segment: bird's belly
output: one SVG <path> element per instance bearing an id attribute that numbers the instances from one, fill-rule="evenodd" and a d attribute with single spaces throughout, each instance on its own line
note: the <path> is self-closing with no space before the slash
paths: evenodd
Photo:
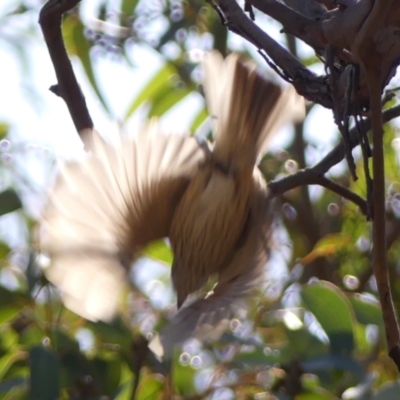
<path id="1" fill-rule="evenodd" d="M 244 228 L 249 213 L 249 191 L 247 182 L 242 182 L 233 176 L 227 175 L 216 169 L 209 170 L 205 169 L 198 174 L 191 183 L 177 208 L 172 222 L 170 238 L 175 257 L 172 274 L 173 282 L 179 298 L 199 289 L 211 275 L 217 273 L 224 264 L 228 262 Z"/>

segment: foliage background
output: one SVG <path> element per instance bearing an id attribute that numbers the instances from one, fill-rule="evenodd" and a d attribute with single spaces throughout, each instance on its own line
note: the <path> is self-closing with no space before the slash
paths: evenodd
<path id="1" fill-rule="evenodd" d="M 14 68 L 20 79 L 19 87 L 2 89 L 0 132 L 0 215 L 0 399 L 181 399 L 360 399 L 397 399 L 399 390 L 396 369 L 386 354 L 381 315 L 371 265 L 370 225 L 354 205 L 323 189 L 302 187 L 291 191 L 276 201 L 275 242 L 266 285 L 260 291 L 260 296 L 251 302 L 248 321 L 232 321 L 231 330 L 218 343 L 202 346 L 193 340 L 178 350 L 170 364 L 161 364 L 146 352 L 145 338 L 162 328 L 172 314 L 174 300 L 169 280 L 170 250 L 164 242 L 154 243 L 131 269 L 132 291 L 126 296 L 126 306 L 119 319 L 110 325 L 85 321 L 62 307 L 57 292 L 43 277 L 39 265 L 47 261 L 34 253 L 35 227 L 55 165 L 55 154 L 70 157 L 81 150 L 65 105 L 33 81 L 38 67 L 49 73 L 49 87 L 55 80 L 36 21 L 41 1 L 16 1 L 2 7 L 0 17 L 0 50 L 9 54 L 13 66 L 3 69 L 2 86 L 7 83 L 7 71 Z M 100 130 L 110 136 L 134 130 L 146 117 L 160 117 L 166 129 L 186 129 L 202 138 L 210 136 L 207 114 L 199 86 L 201 75 L 198 66 L 202 52 L 215 48 L 225 54 L 232 49 L 255 55 L 254 48 L 229 34 L 212 8 L 201 0 L 186 1 L 84 0 L 82 7 L 66 16 L 63 29 L 66 45 L 85 93 L 89 93 L 89 107 Z M 290 134 L 283 132 L 285 146 L 268 153 L 259 166 L 268 180 L 284 176 L 317 161 L 339 136 L 331 140 L 331 114 L 309 104 L 309 117 Z M 399 245 L 400 225 L 399 139 L 394 124 L 385 126 L 387 180 L 388 251 L 394 300 L 398 307 L 400 296 Z M 330 177 L 360 194 L 365 194 L 361 160 L 357 152 L 359 181 L 352 182 L 344 165 L 335 168 Z M 271 19 L 256 13 L 257 22 L 296 52 L 296 41 L 279 33 L 279 27 Z M 305 46 L 297 43 L 303 63 L 317 71 L 323 67 Z M 121 72 L 125 86 L 121 89 L 116 78 Z M 17 93 L 24 100 L 10 107 L 10 101 L 18 101 Z M 52 133 L 44 136 L 36 127 Z"/>

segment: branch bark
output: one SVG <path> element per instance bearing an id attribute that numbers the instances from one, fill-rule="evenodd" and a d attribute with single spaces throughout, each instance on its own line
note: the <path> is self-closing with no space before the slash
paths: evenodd
<path id="1" fill-rule="evenodd" d="M 313 184 L 321 184 L 319 178 L 323 176 L 335 165 L 342 161 L 345 155 L 343 140 L 341 140 L 339 144 L 332 150 L 320 161 L 312 167 L 305 168 L 292 175 L 276 181 L 269 181 L 268 186 L 274 196 L 280 195 L 299 186 Z M 400 104 L 383 112 L 382 119 L 384 123 L 400 116 Z M 349 132 L 349 142 L 351 149 L 355 148 L 359 143 L 359 136 L 357 132 L 357 128 L 353 127 Z M 363 120 L 360 127 L 365 134 L 371 129 L 371 119 L 369 118 Z M 357 199 L 356 204 L 361 205 L 361 202 Z M 365 205 L 362 205 L 362 210 Z"/>
<path id="2" fill-rule="evenodd" d="M 309 70 L 295 57 L 266 33 L 247 17 L 235 0 L 213 0 L 213 2 L 222 13 L 225 18 L 225 23 L 229 30 L 238 34 L 256 46 L 259 50 L 264 52 L 281 71 L 283 76 L 294 85 L 299 94 L 307 98 L 328 108 L 333 107 L 329 86 L 325 78 L 318 76 Z"/>
<path id="3" fill-rule="evenodd" d="M 94 127 L 92 120 L 87 107 L 84 95 L 81 91 L 65 48 L 61 29 L 62 17 L 64 13 L 70 10 L 78 4 L 81 0 L 66 0 L 62 1 L 54 0 L 49 0 L 43 7 L 40 12 L 39 21 L 48 50 L 54 67 L 58 82 L 57 85 L 52 86 L 51 90 L 65 101 L 76 129 L 87 149 L 88 149 L 90 141 L 90 135 Z"/>

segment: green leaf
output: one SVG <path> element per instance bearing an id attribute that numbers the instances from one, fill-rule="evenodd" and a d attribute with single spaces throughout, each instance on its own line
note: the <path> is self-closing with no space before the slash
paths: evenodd
<path id="1" fill-rule="evenodd" d="M 63 26 L 63 34 L 65 45 L 69 53 L 69 54 L 77 56 L 80 60 L 90 83 L 107 113 L 111 114 L 110 110 L 99 88 L 93 69 L 90 54 L 91 47 L 84 34 L 84 26 L 81 20 L 76 15 L 70 14 L 64 19 Z"/>
<path id="2" fill-rule="evenodd" d="M 8 354 L 0 358 L 0 383 L 4 378 L 6 374 L 14 362 L 21 360 L 25 360 L 26 358 L 26 352 L 22 352 L 18 351 L 11 354 Z"/>
<path id="3" fill-rule="evenodd" d="M 196 115 L 191 124 L 190 129 L 191 132 L 195 132 L 200 126 L 207 118 L 208 116 L 208 112 L 206 108 L 204 108 L 206 107 L 202 108 L 198 114 Z"/>
<path id="4" fill-rule="evenodd" d="M 1 325 L 7 322 L 11 319 L 22 310 L 23 307 L 27 304 L 28 300 L 21 294 L 17 292 L 13 292 L 6 289 L 0 286 L 0 305 L 1 303 L 0 312 L 0 325 Z"/>
<path id="5" fill-rule="evenodd" d="M 138 0 L 122 0 L 120 11 L 123 14 L 128 17 L 133 15 L 133 14 L 138 3 Z"/>
<path id="6" fill-rule="evenodd" d="M 252 368 L 259 366 L 263 366 L 263 367 L 276 365 L 278 363 L 288 361 L 288 359 L 282 359 L 282 354 L 281 349 L 276 349 L 271 346 L 271 347 L 269 352 L 265 352 L 263 347 L 254 347 L 254 351 L 244 352 L 240 352 L 236 354 L 233 361 L 235 366 L 236 365 L 243 369 L 243 366 L 248 366 Z"/>
<path id="7" fill-rule="evenodd" d="M 195 395 L 196 391 L 194 383 L 194 379 L 196 374 L 196 370 L 189 366 L 181 365 L 178 360 L 174 365 L 173 374 L 174 386 L 177 392 L 182 396 L 186 398 L 188 396 Z"/>
<path id="8" fill-rule="evenodd" d="M 18 340 L 19 336 L 17 332 L 16 331 L 16 327 L 14 327 L 14 328 L 7 324 L 0 327 L 0 354 L 4 354 L 11 351 L 14 351 L 18 344 Z"/>
<path id="9" fill-rule="evenodd" d="M 22 203 L 19 196 L 18 195 L 13 189 L 9 188 L 0 193 L 0 216 L 10 213 L 19 209 L 22 208 Z"/>
<path id="10" fill-rule="evenodd" d="M 284 330 L 289 340 L 289 345 L 287 350 L 289 354 L 289 357 L 297 356 L 300 357 L 310 357 L 316 355 L 320 355 L 328 352 L 327 345 L 323 343 L 316 337 L 310 333 L 308 329 L 303 328 L 296 330 L 290 330 L 285 327 Z"/>
<path id="11" fill-rule="evenodd" d="M 158 399 L 160 394 L 162 393 L 163 385 L 162 381 L 159 379 L 159 375 L 156 374 L 152 375 L 148 374 L 142 378 L 138 388 L 137 396 L 134 399 L 141 400 Z"/>
<path id="12" fill-rule="evenodd" d="M 97 357 L 92 360 L 91 361 L 90 365 L 92 373 L 98 386 L 100 386 L 102 394 L 107 395 L 113 395 L 117 391 L 121 377 L 121 360 L 115 357 L 107 359 L 102 357 Z"/>
<path id="13" fill-rule="evenodd" d="M 346 247 L 350 244 L 354 242 L 354 239 L 349 235 L 341 233 L 337 233 L 333 234 L 327 235 L 318 241 L 315 245 L 312 251 L 300 260 L 301 265 L 306 265 L 313 261 L 319 257 L 323 257 L 331 255 L 335 255 L 338 251 Z"/>
<path id="14" fill-rule="evenodd" d="M 337 400 L 337 397 L 334 396 L 327 391 L 321 388 L 318 388 L 314 390 L 316 391 L 303 393 L 295 396 L 295 400 Z"/>
<path id="15" fill-rule="evenodd" d="M 155 260 L 162 262 L 166 264 L 171 265 L 173 261 L 173 254 L 171 248 L 166 244 L 164 240 L 159 240 L 151 243 L 144 249 L 143 253 L 147 256 Z"/>
<path id="16" fill-rule="evenodd" d="M 51 349 L 40 346 L 31 348 L 30 353 L 30 390 L 29 397 L 33 400 L 54 400 L 58 399 L 59 393 L 60 378 L 59 371 L 59 363 L 56 354 Z"/>
<path id="17" fill-rule="evenodd" d="M 19 336 L 19 343 L 24 346 L 28 347 L 29 346 L 33 346 L 42 341 L 43 339 L 44 334 L 42 330 L 35 324 L 30 324 L 24 329 L 22 331 Z"/>
<path id="18" fill-rule="evenodd" d="M 130 348 L 132 341 L 132 333 L 129 329 L 120 318 L 116 318 L 110 323 L 105 323 L 101 321 L 93 322 L 88 321 L 86 327 L 91 329 L 99 343 L 117 343 L 124 349 Z"/>
<path id="19" fill-rule="evenodd" d="M 0 140 L 5 138 L 7 135 L 9 131 L 9 124 L 8 124 L 4 122 L 0 122 Z"/>
<path id="20" fill-rule="evenodd" d="M 11 250 L 9 246 L 5 243 L 1 241 L 0 242 L 0 260 L 3 259 L 5 259 Z"/>
<path id="21" fill-rule="evenodd" d="M 353 325 L 354 321 L 353 312 L 349 301 L 342 291 L 337 287 L 331 283 L 323 281 L 307 285 L 302 288 L 301 297 L 306 308 L 312 312 L 329 338 L 330 342 L 331 351 L 336 354 L 343 355 L 350 354 L 354 348 L 354 340 Z"/>
<path id="22" fill-rule="evenodd" d="M 176 73 L 176 70 L 171 63 L 166 63 L 153 77 L 133 101 L 129 107 L 125 115 L 124 120 L 125 121 L 136 111 L 138 107 L 146 101 L 150 101 L 161 91 L 166 87 L 170 86 L 170 82 L 167 81 L 171 76 Z"/>
<path id="23" fill-rule="evenodd" d="M 349 297 L 350 301 L 354 310 L 357 321 L 364 325 L 372 324 L 377 325 L 381 328 L 383 328 L 383 321 L 381 308 L 378 301 L 371 298 L 372 297 L 367 297 L 360 294 L 356 294 Z"/>
<path id="24" fill-rule="evenodd" d="M 161 93 L 155 98 L 151 107 L 148 114 L 149 117 L 160 117 L 169 110 L 180 101 L 188 95 L 191 91 L 186 88 L 181 88 L 175 89 L 171 87 L 167 87 L 166 93 Z"/>

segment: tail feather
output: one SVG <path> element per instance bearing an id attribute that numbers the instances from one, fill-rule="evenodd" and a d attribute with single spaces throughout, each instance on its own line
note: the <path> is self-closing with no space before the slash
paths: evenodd
<path id="1" fill-rule="evenodd" d="M 240 168 L 254 166 L 260 153 L 265 150 L 268 139 L 287 122 L 304 118 L 304 102 L 292 87 L 285 89 L 270 80 L 261 76 L 257 71 L 254 63 L 243 63 L 237 54 L 232 54 L 224 60 L 218 52 L 212 52 L 205 57 L 204 64 L 204 88 L 210 114 L 213 121 L 213 129 L 216 141 L 213 153 L 216 160 L 225 165 L 232 165 Z"/>

